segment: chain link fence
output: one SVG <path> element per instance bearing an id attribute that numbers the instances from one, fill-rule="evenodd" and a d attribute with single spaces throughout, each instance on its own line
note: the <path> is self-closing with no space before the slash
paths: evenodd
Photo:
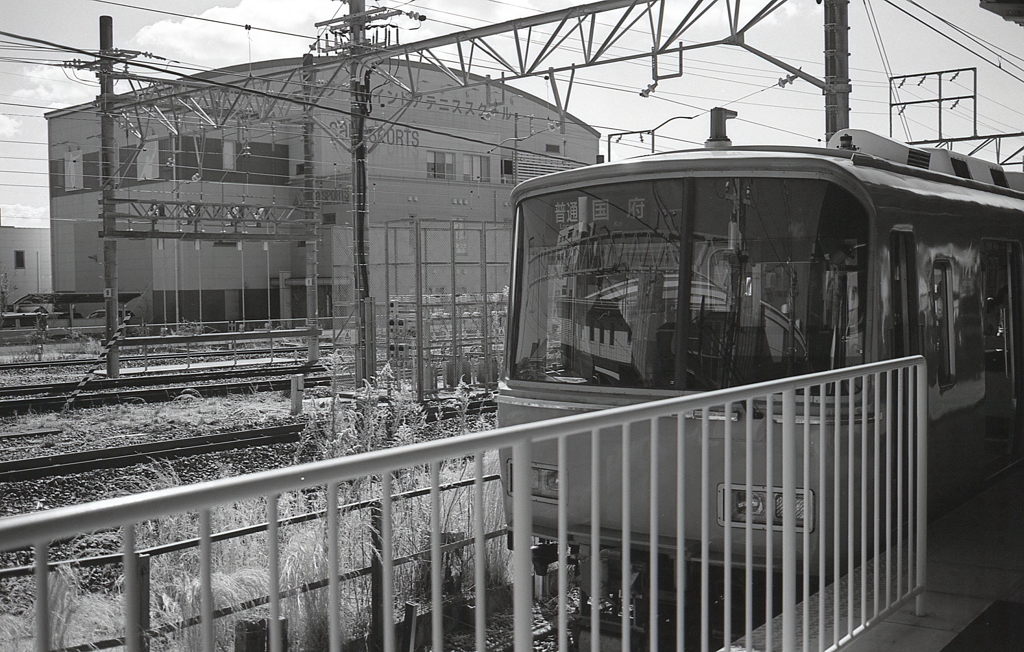
<path id="1" fill-rule="evenodd" d="M 367 253 L 372 304 L 372 329 L 378 374 L 387 364 L 396 378 L 409 383 L 421 398 L 464 383 L 483 386 L 495 384 L 503 355 L 507 318 L 508 281 L 512 246 L 511 224 L 457 220 L 401 220 L 368 228 Z M 334 251 L 332 326 L 336 350 L 354 357 L 358 343 L 358 321 L 354 307 L 353 229 L 336 226 L 331 243 Z"/>

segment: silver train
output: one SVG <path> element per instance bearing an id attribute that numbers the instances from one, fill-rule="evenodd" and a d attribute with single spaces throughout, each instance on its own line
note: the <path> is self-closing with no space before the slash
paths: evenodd
<path id="1" fill-rule="evenodd" d="M 609 407 L 921 354 L 929 368 L 929 512 L 934 515 L 949 509 L 1021 458 L 1024 400 L 1024 312 L 1024 173 L 1010 173 L 997 165 L 941 149 L 914 148 L 861 130 L 842 130 L 823 148 L 767 147 L 717 147 L 652 156 L 561 172 L 527 181 L 514 189 L 515 241 L 506 362 L 498 400 L 499 425 L 507 426 Z M 539 481 L 533 533 L 541 539 L 557 531 L 554 513 Z M 568 529 L 586 532 L 589 509 L 573 500 Z M 550 451 L 537 446 L 533 456 L 538 469 L 551 468 Z M 669 544 L 659 554 L 676 559 Z M 661 476 L 674 483 L 674 470 Z"/>

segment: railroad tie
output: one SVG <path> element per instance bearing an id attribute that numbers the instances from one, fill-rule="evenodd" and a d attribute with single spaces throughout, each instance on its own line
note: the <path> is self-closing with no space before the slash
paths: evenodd
<path id="1" fill-rule="evenodd" d="M 77 397 L 92 378 L 96 372 L 106 361 L 109 352 L 113 347 L 123 336 L 132 314 L 126 311 L 124 320 L 121 322 L 111 338 L 103 345 L 95 363 L 86 373 L 74 390 L 72 391 L 62 409 L 67 411 L 71 407 Z"/>

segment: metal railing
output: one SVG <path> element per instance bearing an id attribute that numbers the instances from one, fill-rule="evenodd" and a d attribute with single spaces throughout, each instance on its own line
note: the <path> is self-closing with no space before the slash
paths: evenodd
<path id="1" fill-rule="evenodd" d="M 832 650 L 844 645 L 916 596 L 922 609 L 926 545 L 927 375 L 920 357 L 647 403 L 372 452 L 293 467 L 0 520 L 0 548 L 34 547 L 34 650 L 51 651 L 49 542 L 104 528 L 120 528 L 125 578 L 137 576 L 139 541 L 166 519 L 192 515 L 200 544 L 196 570 L 199 635 L 195 648 L 210 652 L 229 643 L 230 631 L 215 628 L 215 612 L 223 608 L 223 596 L 215 598 L 214 573 L 219 572 L 212 519 L 240 504 L 259 500 L 268 525 L 264 554 L 270 652 L 283 650 L 283 610 L 296 593 L 282 569 L 281 511 L 298 500 L 323 500 L 328 514 L 320 554 L 327 577 L 326 638 L 332 651 L 343 646 L 341 581 L 352 567 L 341 551 L 349 535 L 338 494 L 362 486 L 364 499 L 380 501 L 372 527 L 382 590 L 377 625 L 384 651 L 399 649 L 395 606 L 403 600 L 398 576 L 403 555 L 401 529 L 429 522 L 429 580 L 422 582 L 430 603 L 431 649 L 443 650 L 451 619 L 446 613 L 444 554 L 471 539 L 472 617 L 476 650 L 486 650 L 488 528 L 484 479 L 501 459 L 501 492 L 513 525 L 510 570 L 515 651 L 533 649 L 535 532 L 545 532 L 557 548 L 557 611 L 550 622 L 561 651 L 590 634 L 583 648 L 596 652 L 617 636 L 624 651 L 637 644 L 650 649 L 717 649 L 731 644 L 765 650 Z M 139 621 L 137 583 L 124 582 L 122 634 L 128 651 L 147 650 L 146 632 Z M 415 477 L 425 480 L 427 507 L 416 513 L 393 497 Z M 474 478 L 468 497 L 444 503 L 440 489 L 452 475 Z M 455 545 L 445 530 L 459 509 L 466 532 Z M 637 569 L 645 562 L 646 585 L 633 591 Z M 618 602 L 603 597 L 619 585 Z M 312 624 L 290 623 L 288 634 Z M 671 574 L 658 568 L 676 559 Z M 763 586 L 762 596 L 742 587 Z M 609 574 L 613 558 L 621 577 Z"/>

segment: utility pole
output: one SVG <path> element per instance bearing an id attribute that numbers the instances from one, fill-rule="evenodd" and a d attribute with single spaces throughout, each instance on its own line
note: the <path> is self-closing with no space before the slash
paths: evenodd
<path id="1" fill-rule="evenodd" d="M 316 92 L 316 72 L 313 66 L 313 57 L 310 52 L 303 56 L 303 68 L 301 77 L 303 82 L 303 95 L 307 102 L 303 118 L 303 203 L 305 207 L 305 217 L 309 223 L 308 228 L 309 236 L 306 241 L 306 270 L 305 274 L 306 292 L 306 309 L 308 334 L 307 357 L 309 364 L 315 364 L 319 358 L 318 241 L 318 215 L 316 197 L 314 160 L 315 156 L 313 135 L 314 127 L 312 108 L 312 101 Z M 283 292 L 287 289 L 282 286 L 279 291 Z"/>
<path id="2" fill-rule="evenodd" d="M 849 127 L 850 104 L 849 99 L 851 88 L 849 73 L 849 41 L 848 0 L 824 0 L 825 79 L 826 141 L 838 131 Z"/>
<path id="3" fill-rule="evenodd" d="M 366 46 L 365 28 L 366 20 L 364 0 L 350 0 L 350 83 L 352 174 L 353 194 L 354 263 L 358 336 L 358 347 L 356 363 L 357 383 L 361 384 L 374 376 L 376 359 L 373 322 L 373 306 L 369 292 L 369 279 L 366 252 L 367 220 L 367 150 L 365 138 L 366 117 L 370 111 L 369 84 L 369 68 L 363 79 L 360 57 Z"/>
<path id="4" fill-rule="evenodd" d="M 100 52 L 102 58 L 98 70 L 100 86 L 99 102 L 101 126 L 101 216 L 103 232 L 103 258 L 105 321 L 105 337 L 110 346 L 106 360 L 106 371 L 109 378 L 119 377 L 119 348 L 114 336 L 117 331 L 119 319 L 117 256 L 117 242 L 113 235 L 116 228 L 114 217 L 114 166 L 116 147 L 114 136 L 114 120 L 109 108 L 113 98 L 113 68 L 114 64 L 112 16 L 101 16 L 99 20 Z"/>

